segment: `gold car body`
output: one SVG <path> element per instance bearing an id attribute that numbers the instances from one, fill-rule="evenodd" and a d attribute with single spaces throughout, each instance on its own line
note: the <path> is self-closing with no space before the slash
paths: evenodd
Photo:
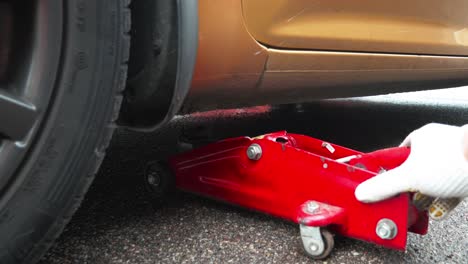
<path id="1" fill-rule="evenodd" d="M 468 83 L 468 0 L 440 1 L 435 0 L 393 1 L 351 0 L 345 1 L 329 0 L 325 1 L 299 0 L 199 0 L 199 44 L 196 67 L 186 106 L 199 109 L 270 103 L 304 102 L 320 98 L 327 98 L 378 94 L 390 92 L 429 89 L 459 86 Z"/>

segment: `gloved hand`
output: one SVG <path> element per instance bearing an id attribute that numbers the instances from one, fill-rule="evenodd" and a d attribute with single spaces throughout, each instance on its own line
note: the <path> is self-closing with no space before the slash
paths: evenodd
<path id="1" fill-rule="evenodd" d="M 382 200 L 390 197 L 402 192 L 419 192 L 428 196 L 445 198 L 456 197 L 463 198 L 468 196 L 468 125 L 459 127 L 433 123 L 426 125 L 421 128 L 414 131 L 404 140 L 401 146 L 411 146 L 411 152 L 408 158 L 401 166 L 383 173 L 362 183 L 356 188 L 355 195 L 358 200 L 364 202 L 373 202 Z"/>

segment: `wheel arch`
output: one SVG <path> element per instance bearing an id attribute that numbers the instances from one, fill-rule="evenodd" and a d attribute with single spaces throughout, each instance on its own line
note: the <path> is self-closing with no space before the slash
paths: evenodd
<path id="1" fill-rule="evenodd" d="M 120 126 L 140 131 L 152 131 L 171 120 L 179 110 L 190 88 L 195 65 L 198 46 L 198 0 L 143 0 L 132 2 L 132 39 L 129 66 L 129 72 L 126 91 L 118 122 Z"/>

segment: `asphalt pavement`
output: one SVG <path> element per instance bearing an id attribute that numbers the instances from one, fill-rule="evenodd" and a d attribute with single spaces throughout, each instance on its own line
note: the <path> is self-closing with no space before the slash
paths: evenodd
<path id="1" fill-rule="evenodd" d="M 165 158 L 183 148 L 177 142 L 181 139 L 200 145 L 221 138 L 244 135 L 253 136 L 279 130 L 301 133 L 365 151 L 396 145 L 412 130 L 430 122 L 440 122 L 458 125 L 468 123 L 468 87 L 442 91 L 352 99 L 319 101 L 307 104 L 257 107 L 246 109 L 200 113 L 187 116 L 180 116 L 160 131 L 148 134 L 119 130 L 115 134 L 104 162 L 82 205 L 48 254 L 43 259 L 41 263 L 280 263 L 314 263 L 302 253 L 298 225 L 258 213 L 188 194 L 178 193 L 171 201 L 164 203 L 155 200 L 144 188 L 143 175 L 148 162 Z M 466 199 L 445 221 L 431 222 L 428 236 L 409 234 L 406 252 L 396 251 L 359 241 L 342 237 L 335 237 L 335 248 L 330 258 L 316 263 L 468 263 L 468 203 Z"/>

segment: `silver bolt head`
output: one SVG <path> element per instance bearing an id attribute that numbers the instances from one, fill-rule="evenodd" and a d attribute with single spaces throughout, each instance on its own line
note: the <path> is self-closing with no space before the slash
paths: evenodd
<path id="1" fill-rule="evenodd" d="M 309 213 L 313 213 L 317 212 L 317 211 L 319 208 L 320 207 L 318 203 L 314 201 L 309 201 L 308 203 L 307 201 L 306 208 L 306 212 Z"/>
<path id="2" fill-rule="evenodd" d="M 376 233 L 381 239 L 390 240 L 396 237 L 397 233 L 397 227 L 395 223 L 391 220 L 385 218 L 380 220 L 377 224 L 376 229 Z"/>
<path id="3" fill-rule="evenodd" d="M 247 156 L 250 160 L 258 160 L 261 158 L 262 154 L 262 150 L 261 146 L 255 143 L 248 147 L 246 152 Z"/>
<path id="4" fill-rule="evenodd" d="M 314 242 L 311 242 L 309 245 L 309 249 L 310 249 L 312 253 L 316 253 L 318 252 L 320 247 L 319 246 L 319 245 Z"/>

